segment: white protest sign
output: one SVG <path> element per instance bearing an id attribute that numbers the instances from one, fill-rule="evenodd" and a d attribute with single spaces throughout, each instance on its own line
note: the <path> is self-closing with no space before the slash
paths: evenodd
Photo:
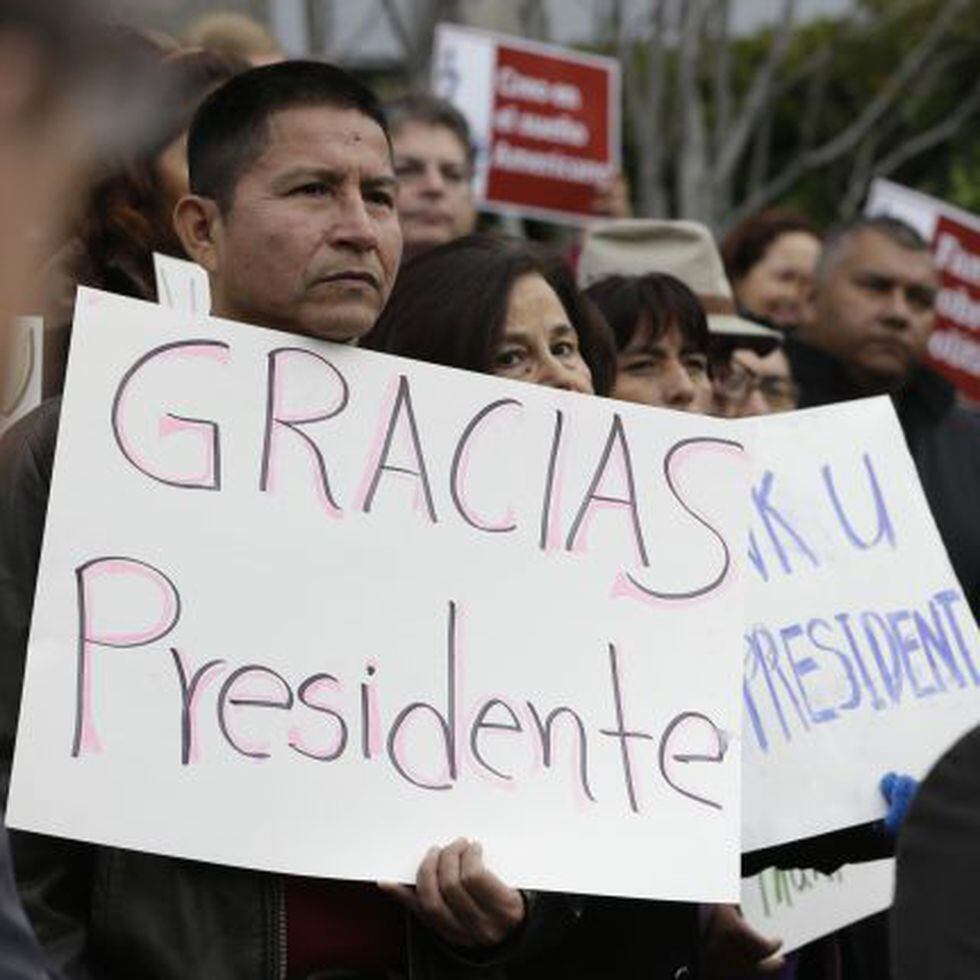
<path id="1" fill-rule="evenodd" d="M 43 321 L 41 317 L 16 317 L 11 325 L 7 362 L 4 366 L 4 376 L 0 381 L 0 434 L 42 402 L 42 391 Z"/>
<path id="2" fill-rule="evenodd" d="M 748 490 L 745 458 L 725 423 L 471 374 L 217 320 L 188 319 L 159 306 L 83 289 L 79 297 L 32 627 L 7 822 L 44 833 L 281 872 L 354 878 L 411 880 L 427 847 L 462 835 L 483 841 L 490 866 L 515 886 L 695 900 L 735 900 L 738 895 L 740 671 L 737 655 L 745 612 L 740 570 Z"/>
<path id="3" fill-rule="evenodd" d="M 829 874 L 808 870 L 784 870 L 772 868 L 742 882 L 741 909 L 748 923 L 762 935 L 782 938 L 780 953 L 787 953 L 889 907 L 893 899 L 895 862 L 892 858 L 852 865 L 846 865 Z"/>
<path id="4" fill-rule="evenodd" d="M 593 216 L 597 189 L 608 184 L 620 171 L 620 66 L 615 59 L 449 24 L 439 24 L 435 34 L 433 60 L 433 88 L 437 95 L 452 102 L 467 119 L 476 152 L 474 187 L 482 208 L 554 220 L 580 221 Z"/>
<path id="5" fill-rule="evenodd" d="M 153 256 L 158 302 L 167 307 L 179 311 L 207 315 L 210 311 L 210 289 L 207 274 L 203 268 L 194 262 L 154 252 Z"/>
<path id="6" fill-rule="evenodd" d="M 885 812 L 877 782 L 889 770 L 921 776 L 949 745 L 980 718 L 980 641 L 975 623 L 941 543 L 890 400 L 879 398 L 802 411 L 757 422 L 752 528 L 749 542 L 750 618 L 745 640 L 744 708 L 743 847 L 747 851 L 875 819 Z"/>

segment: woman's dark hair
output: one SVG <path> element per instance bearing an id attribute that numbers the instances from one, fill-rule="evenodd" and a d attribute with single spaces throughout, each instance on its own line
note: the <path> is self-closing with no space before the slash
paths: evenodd
<path id="1" fill-rule="evenodd" d="M 814 224 L 804 216 L 794 211 L 783 209 L 771 209 L 747 218 L 733 228 L 722 241 L 720 248 L 728 279 L 734 284 L 742 280 L 763 257 L 773 242 L 783 234 L 801 232 L 820 240 L 821 236 Z"/>
<path id="2" fill-rule="evenodd" d="M 610 276 L 595 283 L 586 290 L 586 296 L 599 308 L 614 334 L 617 352 L 626 348 L 639 330 L 648 331 L 650 341 L 656 341 L 672 327 L 678 328 L 686 347 L 698 352 L 708 354 L 710 341 L 706 316 L 695 294 L 680 280 L 666 273 L 649 273 L 642 276 Z"/>
<path id="3" fill-rule="evenodd" d="M 390 298 L 374 329 L 362 343 L 366 347 L 433 363 L 491 374 L 493 354 L 502 336 L 511 289 L 518 278 L 527 274 L 540 274 L 557 294 L 578 337 L 580 352 L 590 370 L 595 394 L 607 395 L 611 390 L 615 374 L 615 355 L 609 330 L 599 313 L 577 288 L 570 270 L 560 258 L 522 240 L 488 235 L 470 235 L 437 247 L 415 257 L 401 269 Z"/>
<path id="4" fill-rule="evenodd" d="M 167 96 L 156 105 L 152 131 L 135 156 L 128 159 L 104 161 L 104 175 L 93 185 L 82 220 L 79 235 L 92 268 L 97 270 L 121 260 L 133 270 L 145 275 L 152 282 L 152 251 L 159 251 L 180 256 L 185 255 L 171 222 L 171 207 L 160 181 L 156 158 L 187 129 L 198 104 L 214 89 L 249 66 L 235 58 L 202 50 L 168 52 L 159 49 L 155 52 L 147 45 L 147 58 L 161 58 Z"/>

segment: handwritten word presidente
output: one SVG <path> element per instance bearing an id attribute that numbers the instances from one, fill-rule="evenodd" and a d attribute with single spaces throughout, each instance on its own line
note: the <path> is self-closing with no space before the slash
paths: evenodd
<path id="1" fill-rule="evenodd" d="M 323 451 L 305 429 L 340 418 L 351 401 L 350 385 L 341 371 L 325 356 L 302 348 L 279 348 L 268 352 L 263 446 L 257 474 L 259 491 L 271 492 L 278 444 L 283 437 L 294 440 L 312 456 L 314 490 L 331 517 L 343 517 Z M 556 501 L 568 499 L 561 486 L 561 460 L 583 449 L 569 446 L 565 412 L 556 408 L 550 432 L 550 446 L 542 446 L 542 490 L 534 525 L 539 550 L 548 551 L 557 543 L 566 552 L 582 551 L 592 518 L 598 511 L 619 513 L 640 565 L 649 569 L 651 562 L 637 491 L 632 447 L 621 416 L 615 412 L 590 479 L 564 537 Z M 148 365 L 166 365 L 180 357 L 204 357 L 225 364 L 231 346 L 215 340 L 193 339 L 159 346 L 144 354 L 125 372 L 114 395 L 111 416 L 113 434 L 121 453 L 138 471 L 154 481 L 183 490 L 222 491 L 222 441 L 218 422 L 161 411 L 160 438 L 182 431 L 199 442 L 193 459 L 166 470 L 149 460 L 147 450 L 130 426 L 126 408 Z M 425 516 L 433 525 L 440 523 L 420 423 L 413 405 L 412 384 L 407 376 L 399 375 L 391 403 L 382 407 L 379 420 L 380 452 L 368 459 L 360 486 L 365 488 L 353 508 L 370 514 L 385 479 L 416 480 Z M 693 437 L 675 442 L 657 462 L 658 477 L 686 516 L 706 531 L 720 550 L 718 566 L 707 571 L 703 582 L 684 589 L 653 585 L 632 572 L 620 571 L 614 584 L 617 594 L 644 600 L 684 600 L 706 595 L 721 586 L 731 570 L 731 551 L 722 533 L 685 500 L 676 482 L 676 469 L 685 449 L 708 447 L 741 450 L 739 442 L 711 437 Z M 478 516 L 469 499 L 466 476 L 478 447 L 480 431 L 495 416 L 524 407 L 518 398 L 499 398 L 482 406 L 466 421 L 457 440 L 448 474 L 448 498 L 455 516 L 475 532 L 505 535 L 519 531 L 519 519 L 510 514 L 495 522 Z M 323 404 L 303 415 L 283 411 L 289 385 L 283 369 L 289 358 L 298 358 L 322 373 Z M 406 443 L 408 459 L 393 459 L 396 436 Z"/>
<path id="2" fill-rule="evenodd" d="M 555 731 L 562 726 L 577 749 L 576 796 L 596 803 L 589 762 L 596 737 L 616 751 L 630 810 L 640 813 L 631 744 L 656 741 L 654 734 L 628 723 L 624 711 L 626 683 L 615 644 L 608 644 L 611 725 L 591 728 L 575 708 L 562 704 L 547 709 L 529 699 L 499 696 L 468 699 L 459 680 L 462 675 L 457 603 L 449 601 L 445 645 L 445 706 L 418 700 L 398 708 L 384 734 L 377 690 L 379 667 L 369 661 L 356 693 L 343 708 L 345 684 L 334 674 L 319 670 L 293 684 L 271 666 L 253 662 L 234 667 L 223 659 L 210 659 L 194 669 L 178 646 L 157 646 L 157 654 L 171 657 L 175 674 L 175 721 L 179 712 L 179 758 L 183 767 L 197 763 L 201 694 L 214 682 L 224 677 L 215 699 L 213 720 L 228 747 L 238 756 L 265 761 L 273 756 L 268 743 L 246 738 L 242 713 L 250 711 L 251 734 L 264 731 L 262 709 L 289 713 L 289 728 L 282 731 L 282 754 L 293 760 L 324 764 L 358 752 L 351 744 L 351 728 L 359 727 L 359 751 L 364 761 L 384 756 L 405 782 L 424 791 L 450 791 L 458 780 L 462 753 L 479 775 L 505 785 L 515 776 L 502 770 L 499 755 L 500 737 L 523 738 L 519 750 L 532 752 L 547 771 L 555 763 Z M 91 560 L 76 568 L 78 615 L 76 697 L 72 757 L 102 751 L 91 699 L 94 649 L 130 649 L 158 644 L 172 633 L 181 617 L 182 601 L 174 581 L 156 567 L 134 558 L 111 556 Z M 669 718 L 661 730 L 656 758 L 660 776 L 673 793 L 719 811 L 723 805 L 690 788 L 691 763 L 721 764 L 727 755 L 728 737 L 705 713 L 683 710 Z M 153 584 L 159 596 L 159 607 L 142 630 L 134 632 L 131 623 L 94 627 L 88 611 L 97 593 L 100 607 L 128 577 Z M 419 743 L 405 736 L 427 718 L 440 745 L 440 775 L 420 772 L 432 762 L 409 758 Z M 99 670 L 111 670 L 103 652 Z"/>

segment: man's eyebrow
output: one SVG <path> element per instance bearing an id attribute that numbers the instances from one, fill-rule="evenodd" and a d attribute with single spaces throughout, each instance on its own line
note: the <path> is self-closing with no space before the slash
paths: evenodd
<path id="1" fill-rule="evenodd" d="M 397 187 L 398 183 L 397 178 L 393 175 L 379 175 L 362 179 L 361 184 L 362 187 L 373 189 L 380 189 L 385 188 L 393 190 Z"/>
<path id="2" fill-rule="evenodd" d="M 304 180 L 318 180 L 332 186 L 339 184 L 344 180 L 342 172 L 310 164 L 312 165 L 300 165 L 284 171 L 276 177 L 276 183 L 284 185 Z"/>

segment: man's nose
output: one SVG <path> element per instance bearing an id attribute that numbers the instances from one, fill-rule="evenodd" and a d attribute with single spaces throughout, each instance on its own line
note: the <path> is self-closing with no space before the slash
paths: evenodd
<path id="1" fill-rule="evenodd" d="M 685 366 L 678 359 L 670 359 L 664 366 L 661 376 L 661 389 L 663 398 L 667 407 L 684 410 L 693 402 L 696 395 L 695 386 Z"/>
<path id="2" fill-rule="evenodd" d="M 433 162 L 429 162 L 425 166 L 419 178 L 420 182 L 420 190 L 424 193 L 431 196 L 441 196 L 446 191 L 446 183 L 441 170 L 437 163 Z"/>
<path id="3" fill-rule="evenodd" d="M 758 387 L 754 387 L 749 393 L 739 407 L 739 417 L 751 417 L 768 414 L 772 411 L 768 402 L 762 391 Z"/>
<path id="4" fill-rule="evenodd" d="M 365 202 L 360 193 L 352 193 L 339 197 L 338 202 L 339 212 L 335 213 L 331 229 L 331 242 L 361 251 L 367 251 L 376 247 L 378 243 L 377 224 L 369 213 Z"/>
<path id="5" fill-rule="evenodd" d="M 887 305 L 884 318 L 889 325 L 899 328 L 904 328 L 909 324 L 911 317 L 911 308 L 904 287 L 897 286 L 888 293 Z"/>

